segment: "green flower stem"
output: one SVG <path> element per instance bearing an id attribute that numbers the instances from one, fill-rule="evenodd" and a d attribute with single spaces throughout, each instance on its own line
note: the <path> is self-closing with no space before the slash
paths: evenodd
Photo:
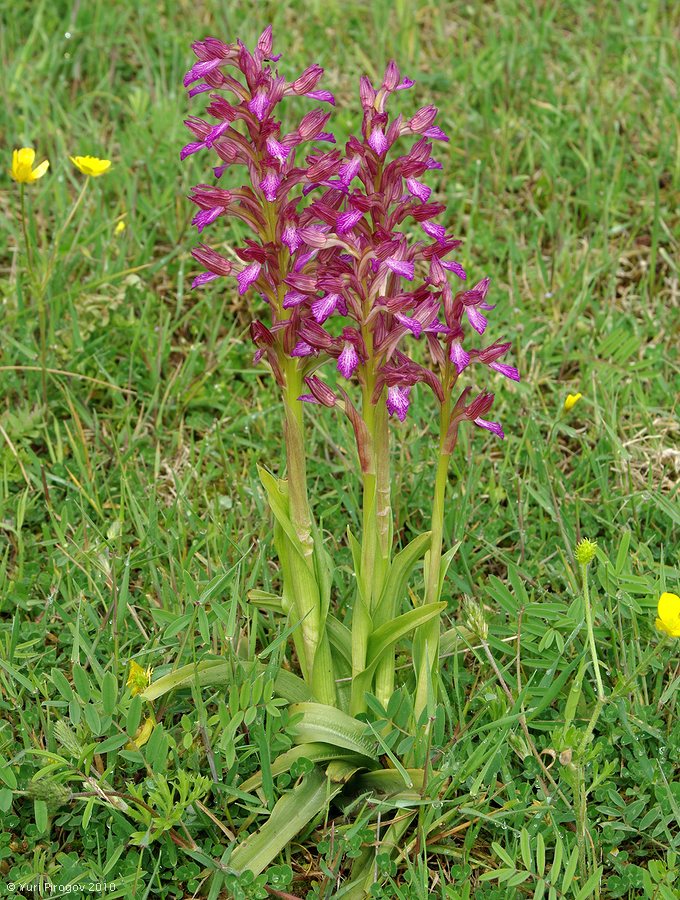
<path id="1" fill-rule="evenodd" d="M 302 403 L 297 399 L 302 391 L 302 377 L 295 360 L 287 360 L 285 368 L 286 382 L 284 393 L 285 423 L 285 439 L 290 517 L 297 537 L 300 553 L 292 546 L 287 561 L 292 583 L 291 590 L 302 637 L 305 658 L 303 672 L 318 702 L 335 705 L 336 701 L 335 681 L 330 647 L 324 621 L 319 586 L 315 569 L 312 521 L 307 489 L 306 455 L 304 441 Z"/>
<path id="2" fill-rule="evenodd" d="M 590 649 L 596 680 L 598 701 L 605 702 L 605 696 L 603 684 L 601 676 L 593 629 L 593 620 L 589 592 L 589 587 L 587 573 L 587 564 L 581 563 L 581 569 L 583 588 L 583 594 L 586 624 Z"/>
<path id="3" fill-rule="evenodd" d="M 22 182 L 20 186 L 20 206 L 22 229 L 26 255 L 27 268 L 32 291 L 35 291 L 38 307 L 39 345 L 41 380 L 41 389 L 43 404 L 47 405 L 47 320 L 44 296 L 46 285 L 46 278 L 39 285 L 34 265 L 33 251 L 28 232 L 28 220 L 26 211 L 25 186 Z"/>
<path id="4" fill-rule="evenodd" d="M 27 263 L 30 278 L 34 280 L 33 258 L 31 245 L 28 234 L 25 195 L 25 186 L 22 182 L 20 185 L 20 200 L 21 220 Z"/>
<path id="5" fill-rule="evenodd" d="M 440 416 L 440 444 L 433 498 L 431 524 L 431 545 L 427 557 L 427 572 L 424 599 L 425 604 L 440 601 L 440 570 L 442 551 L 445 504 L 451 453 L 444 449 L 451 416 L 451 402 L 449 393 L 441 407 Z M 416 632 L 414 644 L 414 654 L 417 671 L 417 686 L 414 707 L 416 723 L 427 706 L 428 696 L 428 682 L 432 687 L 432 691 L 436 698 L 439 669 L 439 643 L 442 619 L 438 616 L 423 624 Z"/>
<path id="6" fill-rule="evenodd" d="M 391 499 L 389 431 L 388 414 L 384 398 L 380 397 L 376 410 L 375 437 L 377 492 L 376 528 L 377 532 L 377 556 L 373 579 L 374 585 L 374 605 L 380 599 L 390 565 L 393 527 Z M 375 693 L 378 700 L 386 707 L 394 691 L 395 675 L 395 650 L 393 646 L 383 657 L 377 667 L 375 678 Z M 393 608 L 389 611 L 393 617 L 398 611 Z"/>

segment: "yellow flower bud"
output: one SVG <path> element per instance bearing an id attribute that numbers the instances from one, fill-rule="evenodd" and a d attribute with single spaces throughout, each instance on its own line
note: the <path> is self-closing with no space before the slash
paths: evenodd
<path id="1" fill-rule="evenodd" d="M 126 750 L 136 750 L 147 743 L 155 726 L 155 722 L 153 717 L 147 717 L 137 730 L 133 739 L 124 746 Z"/>
<path id="2" fill-rule="evenodd" d="M 565 412 L 570 411 L 582 397 L 582 393 L 578 392 L 574 394 L 568 394 L 564 402 L 564 406 L 563 408 Z"/>
<path id="3" fill-rule="evenodd" d="M 126 227 L 126 223 L 122 220 L 120 220 L 116 225 L 114 231 L 114 235 L 118 235 L 125 231 Z"/>

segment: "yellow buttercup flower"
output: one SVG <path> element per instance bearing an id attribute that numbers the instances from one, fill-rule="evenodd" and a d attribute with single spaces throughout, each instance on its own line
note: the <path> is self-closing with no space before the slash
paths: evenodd
<path id="1" fill-rule="evenodd" d="M 130 689 L 133 696 L 142 693 L 151 682 L 152 668 L 148 666 L 146 670 L 133 660 L 130 660 L 130 668 L 127 685 Z"/>
<path id="2" fill-rule="evenodd" d="M 118 235 L 125 231 L 126 227 L 126 223 L 122 220 L 120 220 L 115 227 L 114 232 L 115 235 Z"/>
<path id="3" fill-rule="evenodd" d="M 661 596 L 658 602 L 658 617 L 655 624 L 658 629 L 674 637 L 680 637 L 680 596 L 670 592 L 664 592 Z"/>
<path id="4" fill-rule="evenodd" d="M 35 158 L 35 150 L 31 148 L 23 148 L 13 150 L 12 163 L 10 171 L 11 176 L 17 183 L 27 184 L 35 182 L 45 174 L 49 167 L 49 161 L 45 160 L 34 169 L 33 165 Z"/>
<path id="5" fill-rule="evenodd" d="M 76 156 L 70 158 L 71 162 L 84 174 L 93 177 L 97 177 L 105 173 L 111 167 L 111 161 L 90 156 Z"/>
<path id="6" fill-rule="evenodd" d="M 568 394 L 564 402 L 564 411 L 567 412 L 571 410 L 582 397 L 582 393 L 578 392 L 574 394 Z"/>
<path id="7" fill-rule="evenodd" d="M 125 745 L 125 749 L 134 751 L 141 747 L 148 742 L 156 723 L 152 717 L 148 717 L 140 726 L 137 730 L 133 739 Z"/>

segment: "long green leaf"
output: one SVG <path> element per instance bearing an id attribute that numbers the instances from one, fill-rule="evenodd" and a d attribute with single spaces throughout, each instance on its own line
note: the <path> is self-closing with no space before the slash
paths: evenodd
<path id="1" fill-rule="evenodd" d="M 378 756 L 377 743 L 366 736 L 366 725 L 338 709 L 322 704 L 311 702 L 304 702 L 291 705 L 289 709 L 290 715 L 300 715 L 301 719 L 293 726 L 294 742 L 304 744 L 321 742 L 348 749 L 375 760 Z"/>
<path id="2" fill-rule="evenodd" d="M 186 665 L 157 679 L 140 695 L 146 700 L 153 701 L 172 690 L 193 685 L 204 687 L 229 683 L 233 678 L 233 667 L 224 660 L 209 659 L 199 663 Z M 279 670 L 275 678 L 275 688 L 277 695 L 290 702 L 300 702 L 313 699 L 311 691 L 302 679 L 284 670 Z M 255 665 L 257 672 L 264 671 L 265 666 Z"/>
<path id="3" fill-rule="evenodd" d="M 369 638 L 367 656 L 367 665 L 365 669 L 353 677 L 352 685 L 353 697 L 359 697 L 371 689 L 371 680 L 379 662 L 383 655 L 387 651 L 399 640 L 422 624 L 437 616 L 448 605 L 444 602 L 425 605 L 407 612 L 388 622 L 376 629 Z"/>
<path id="4" fill-rule="evenodd" d="M 413 630 L 436 616 L 446 608 L 446 602 L 440 602 L 427 604 L 411 610 L 382 625 L 373 632 L 369 638 L 367 657 L 369 664 L 378 662 L 383 653 L 392 645 Z"/>
<path id="5" fill-rule="evenodd" d="M 352 642 L 351 633 L 347 627 L 336 619 L 333 615 L 329 615 L 326 620 L 326 628 L 331 645 L 348 665 L 350 672 L 352 661 Z"/>
<path id="6" fill-rule="evenodd" d="M 229 865 L 239 873 L 249 870 L 258 875 L 270 864 L 287 844 L 311 821 L 328 806 L 331 799 L 344 788 L 344 783 L 331 784 L 324 773 L 315 768 L 291 791 L 285 794 L 277 801 L 268 820 L 259 830 L 248 837 L 235 849 L 230 858 Z"/>
<path id="7" fill-rule="evenodd" d="M 278 756 L 271 764 L 271 775 L 276 776 L 289 771 L 292 764 L 300 759 L 307 759 L 315 763 L 337 761 L 344 761 L 363 768 L 369 768 L 375 764 L 373 760 L 348 749 L 332 746 L 327 743 L 305 743 L 294 747 Z M 250 793 L 260 787 L 262 782 L 262 775 L 261 771 L 253 775 L 239 786 L 239 790 L 246 793 Z"/>
<path id="8" fill-rule="evenodd" d="M 302 555 L 297 535 L 290 519 L 288 498 L 279 479 L 274 476 L 259 465 L 257 468 L 260 480 L 266 492 L 270 508 L 275 518 L 285 533 L 293 548 Z"/>
<path id="9" fill-rule="evenodd" d="M 416 564 L 429 549 L 431 541 L 431 532 L 425 532 L 415 538 L 395 556 L 390 566 L 383 590 L 374 612 L 374 623 L 381 624 L 388 622 L 395 614 L 399 598 L 403 595 L 406 584 L 412 573 Z"/>

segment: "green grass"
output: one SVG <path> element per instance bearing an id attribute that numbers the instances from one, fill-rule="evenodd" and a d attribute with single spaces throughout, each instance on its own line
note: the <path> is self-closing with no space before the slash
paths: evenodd
<path id="1" fill-rule="evenodd" d="M 184 117 L 202 107 L 185 99 L 180 79 L 192 60 L 189 42 L 209 34 L 251 43 L 270 20 L 286 76 L 318 60 L 339 100 L 333 128 L 340 141 L 358 123 L 358 74 L 379 75 L 391 55 L 418 84 L 401 99 L 406 113 L 429 101 L 439 106 L 452 142 L 436 147 L 444 168 L 430 179 L 453 230 L 465 238 L 461 259 L 473 276 L 493 278 L 493 334 L 511 339 L 522 383 L 495 385 L 506 442 L 467 435 L 453 461 L 445 535 L 462 543 L 447 578 L 448 628 L 463 624 L 462 597 L 470 594 L 486 609 L 492 651 L 513 698 L 511 703 L 482 649 L 450 638 L 444 672 L 447 717 L 437 727 L 436 764 L 416 830 L 405 835 L 396 861 L 381 856 L 390 897 L 488 897 L 544 896 L 678 897 L 680 810 L 677 641 L 658 646 L 654 609 L 661 590 L 678 591 L 678 395 L 680 147 L 677 121 L 680 19 L 675 3 L 654 2 L 357 3 L 334 0 L 278 3 L 90 2 L 74 6 L 60 2 L 16 3 L 0 34 L 4 87 L 0 121 L 7 166 L 13 146 L 32 145 L 52 162 L 49 174 L 27 192 L 36 231 L 50 235 L 64 218 L 82 182 L 66 156 L 89 153 L 113 159 L 112 171 L 91 184 L 74 231 L 67 232 L 48 291 L 48 404 L 42 400 L 37 319 L 27 291 L 15 184 L 4 178 L 0 195 L 0 709 L 0 883 L 47 876 L 56 884 L 114 881 L 109 897 L 209 896 L 214 862 L 257 824 L 301 771 L 266 778 L 260 802 L 233 794 L 242 781 L 290 745 L 288 716 L 237 661 L 260 654 L 285 629 L 282 621 L 247 604 L 249 589 L 276 589 L 270 522 L 255 465 L 280 466 L 282 437 L 276 396 L 264 371 L 252 369 L 246 310 L 230 292 L 192 292 L 189 186 L 206 177 L 200 160 L 179 164 Z M 361 849 L 383 835 L 371 805 L 359 799 L 309 827 L 269 874 L 268 889 L 329 898 Z M 335 603 L 351 603 L 352 579 L 344 528 L 361 514 L 348 425 L 329 414 L 308 419 L 314 497 L 336 568 Z M 593 671 L 586 667 L 580 692 L 572 687 L 587 646 L 574 545 L 583 535 L 598 541 L 602 556 L 589 572 L 596 610 L 595 632 L 608 701 L 582 764 L 598 883 L 568 872 L 575 839 L 574 774 L 568 763 L 595 705 Z M 122 747 L 145 713 L 124 688 L 130 659 L 161 673 L 210 653 L 235 661 L 230 688 L 176 692 L 155 708 L 160 724 L 141 754 Z M 425 528 L 432 481 L 431 405 L 423 391 L 407 424 L 395 426 L 399 537 L 405 541 Z M 170 830 L 147 846 L 135 846 L 141 806 L 61 796 L 60 782 L 74 793 L 93 793 L 95 784 L 128 795 L 137 790 Z M 162 779 L 177 780 L 179 771 L 209 779 L 199 806 L 178 794 L 164 807 Z M 524 709 L 532 738 L 562 793 L 548 786 L 518 723 Z M 294 666 L 280 643 L 264 661 Z M 569 415 L 560 412 L 567 391 L 584 395 Z M 386 716 L 397 740 L 399 703 Z M 48 799 L 29 786 L 41 771 Z M 409 647 L 403 644 L 403 673 L 409 676 Z"/>

